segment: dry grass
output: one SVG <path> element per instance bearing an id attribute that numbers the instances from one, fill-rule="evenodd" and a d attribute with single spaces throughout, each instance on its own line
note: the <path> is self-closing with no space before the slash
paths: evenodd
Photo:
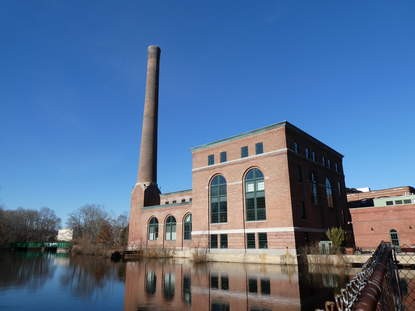
<path id="1" fill-rule="evenodd" d="M 208 260 L 207 249 L 205 248 L 201 249 L 197 248 L 193 251 L 192 258 L 192 260 L 193 262 L 198 264 L 199 263 L 204 263 L 208 262 Z"/>

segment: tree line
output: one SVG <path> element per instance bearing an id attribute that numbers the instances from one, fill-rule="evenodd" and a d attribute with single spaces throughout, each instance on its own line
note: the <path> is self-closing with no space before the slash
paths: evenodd
<path id="1" fill-rule="evenodd" d="M 126 215 L 111 216 L 102 206 L 93 204 L 88 204 L 77 209 L 69 214 L 65 227 L 73 230 L 73 239 L 76 241 L 81 241 L 93 244 L 100 244 L 108 246 L 121 246 L 126 245 L 128 238 L 128 219 Z M 61 227 L 61 220 L 52 209 L 45 207 L 38 210 L 19 208 L 15 210 L 8 210 L 0 205 L 0 245 L 4 245 L 17 242 L 49 242 L 56 241 L 58 231 Z"/>

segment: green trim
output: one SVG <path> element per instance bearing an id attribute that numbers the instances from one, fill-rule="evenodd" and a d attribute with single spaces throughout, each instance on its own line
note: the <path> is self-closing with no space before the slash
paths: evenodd
<path id="1" fill-rule="evenodd" d="M 146 206 L 142 208 L 143 210 L 154 209 L 160 208 L 175 207 L 179 207 L 187 205 L 191 205 L 193 203 L 191 202 L 185 202 L 181 203 L 176 203 L 168 204 L 158 205 L 150 206 Z"/>
<path id="2" fill-rule="evenodd" d="M 246 137 L 262 133 L 276 128 L 283 127 L 288 127 L 308 137 L 318 143 L 324 146 L 328 149 L 341 156 L 341 157 L 345 157 L 340 153 L 338 152 L 319 140 L 292 124 L 287 121 L 284 121 L 277 123 L 257 129 L 253 130 L 233 136 L 202 145 L 191 148 L 192 152 L 214 146 L 229 142 Z"/>
<path id="3" fill-rule="evenodd" d="M 226 138 L 209 143 L 191 148 L 191 151 L 194 151 L 207 148 L 227 142 L 233 141 L 242 138 L 246 137 L 265 132 L 272 129 L 280 127 L 289 122 L 285 121 L 284 121 L 261 128 L 250 131 Z"/>
<path id="4" fill-rule="evenodd" d="M 193 189 L 188 189 L 186 190 L 182 190 L 171 192 L 166 193 L 162 193 L 161 196 L 174 194 L 178 193 L 191 192 L 192 190 Z"/>

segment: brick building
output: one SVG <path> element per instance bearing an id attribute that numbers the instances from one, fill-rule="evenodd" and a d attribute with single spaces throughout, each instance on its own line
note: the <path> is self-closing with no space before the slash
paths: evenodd
<path id="1" fill-rule="evenodd" d="M 347 206 L 342 160 L 343 156 L 323 143 L 286 121 L 192 148 L 192 189 L 163 194 L 158 191 L 156 154 L 157 150 L 158 66 L 160 51 L 157 47 L 149 47 L 146 96 L 144 112 L 138 180 L 132 192 L 129 241 L 129 248 L 150 247 L 172 248 L 180 250 L 196 248 L 207 248 L 212 252 L 234 254 L 296 254 L 299 248 L 326 239 L 325 232 L 329 227 L 341 227 L 351 234 L 350 217 Z"/>
<path id="2" fill-rule="evenodd" d="M 382 240 L 392 242 L 395 246 L 402 247 L 415 247 L 415 188 L 406 186 L 372 191 L 351 193 L 347 194 L 347 197 L 351 215 L 356 246 L 363 249 L 373 249 L 377 247 Z"/>

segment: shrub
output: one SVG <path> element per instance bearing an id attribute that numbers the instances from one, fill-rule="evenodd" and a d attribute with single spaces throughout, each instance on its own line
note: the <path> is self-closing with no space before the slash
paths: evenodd
<path id="1" fill-rule="evenodd" d="M 329 229 L 328 229 L 326 233 L 326 235 L 330 241 L 331 241 L 333 246 L 333 250 L 335 253 L 339 253 L 342 245 L 345 240 L 345 233 L 343 229 L 338 227 L 333 227 Z"/>

